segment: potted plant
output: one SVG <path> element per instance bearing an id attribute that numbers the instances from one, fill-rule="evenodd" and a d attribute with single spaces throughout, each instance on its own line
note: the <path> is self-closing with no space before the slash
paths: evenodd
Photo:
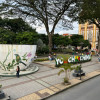
<path id="1" fill-rule="evenodd" d="M 73 65 L 69 63 L 65 63 L 60 67 L 61 69 L 58 73 L 59 76 L 62 72 L 65 72 L 64 83 L 66 85 L 70 85 L 72 83 L 69 82 L 70 76 L 71 71 L 75 68 L 70 66 Z"/>
<path id="2" fill-rule="evenodd" d="M 73 76 L 78 77 L 81 75 L 82 76 L 86 75 L 85 74 L 81 68 L 81 65 L 78 65 L 75 69 L 73 75 Z"/>

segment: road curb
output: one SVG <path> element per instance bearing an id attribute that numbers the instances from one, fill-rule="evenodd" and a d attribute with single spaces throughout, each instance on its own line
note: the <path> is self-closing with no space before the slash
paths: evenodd
<path id="1" fill-rule="evenodd" d="M 46 98 L 50 98 L 49 97 L 59 93 L 66 90 L 78 85 L 92 79 L 100 75 L 100 73 L 87 79 L 85 79 L 78 83 L 72 85 L 59 91 L 54 93 L 54 94 L 47 96 L 41 99 L 41 100 L 45 100 Z"/>

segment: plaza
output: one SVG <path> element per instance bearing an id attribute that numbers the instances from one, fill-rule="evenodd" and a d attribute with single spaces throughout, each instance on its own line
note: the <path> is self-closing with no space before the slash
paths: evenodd
<path id="1" fill-rule="evenodd" d="M 55 62 L 53 61 L 46 61 L 42 62 L 32 63 L 31 66 L 38 66 L 39 68 L 38 72 L 36 72 L 36 73 L 24 76 L 19 77 L 21 78 L 13 77 L 0 77 L 0 84 L 2 84 L 2 88 L 4 92 L 5 93 L 12 98 L 10 99 L 12 100 L 37 100 L 45 98 L 58 92 L 64 89 L 67 89 L 65 88 L 71 86 L 69 85 L 70 86 L 66 86 L 62 84 L 63 80 L 64 73 L 59 76 L 56 74 L 59 72 L 59 68 L 54 67 L 55 66 Z M 82 64 L 82 68 L 85 72 L 86 73 L 86 77 L 83 77 L 83 81 L 84 79 L 85 78 L 89 78 L 91 75 L 91 77 L 99 74 L 98 71 L 99 69 L 100 71 L 100 63 L 98 61 L 97 57 L 93 56 L 92 61 L 88 62 Z M 71 75 L 70 80 L 71 81 L 71 85 L 76 84 L 77 83 L 82 81 L 78 79 L 80 78 L 76 78 Z M 50 67 L 51 65 L 52 67 Z"/>
<path id="2" fill-rule="evenodd" d="M 75 88 L 74 87 L 78 88 L 79 91 L 76 93 L 80 96 L 75 100 L 81 100 L 86 98 L 79 99 L 83 96 L 79 86 L 81 86 L 83 91 L 87 91 L 87 86 L 92 85 L 88 88 L 94 87 L 93 84 L 97 84 L 96 88 L 100 85 L 94 82 L 100 82 L 99 76 L 100 76 L 100 17 L 98 13 L 100 9 L 100 0 L 90 1 L 92 0 L 81 0 L 83 1 L 77 0 L 0 0 L 0 100 L 46 100 L 50 99 L 52 100 L 57 97 L 55 97 L 52 99 L 53 95 L 57 96 L 56 94 L 66 94 L 67 93 L 71 95 L 63 98 L 64 100 L 68 99 L 72 95 L 74 95 L 72 100 L 74 100 L 75 92 L 73 93 L 67 91 Z M 94 94 L 90 98 L 97 95 L 99 97 L 94 91 L 92 93 L 90 88 L 87 93 Z M 97 79 L 91 83 L 90 78 L 92 81 L 92 78 Z M 83 83 L 88 85 L 81 85 Z M 63 99 L 58 98 L 58 100 L 62 100 Z M 78 30 L 78 24 L 79 26 L 79 33 Z M 61 92 L 65 90 L 65 93 Z"/>

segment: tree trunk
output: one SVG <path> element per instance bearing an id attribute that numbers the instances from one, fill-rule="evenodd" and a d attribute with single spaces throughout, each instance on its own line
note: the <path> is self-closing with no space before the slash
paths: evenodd
<path id="1" fill-rule="evenodd" d="M 52 34 L 50 34 L 48 35 L 49 41 L 49 51 L 51 54 L 52 50 Z"/>
<path id="2" fill-rule="evenodd" d="M 98 51 L 100 54 L 100 29 L 99 27 L 99 31 L 98 40 Z"/>
<path id="3" fill-rule="evenodd" d="M 65 70 L 65 77 L 68 82 L 69 80 L 67 70 Z"/>

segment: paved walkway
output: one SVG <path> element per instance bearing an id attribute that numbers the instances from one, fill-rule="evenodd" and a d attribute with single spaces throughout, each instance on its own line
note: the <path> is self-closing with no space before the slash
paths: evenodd
<path id="1" fill-rule="evenodd" d="M 45 61 L 47 62 L 37 63 L 39 64 L 33 63 L 32 66 L 38 66 L 40 68 L 39 71 L 33 74 L 25 76 L 19 77 L 21 78 L 11 77 L 1 77 L 0 80 L 0 85 L 1 83 L 3 87 L 3 91 L 8 95 L 10 95 L 12 100 L 17 100 L 15 99 L 22 100 L 36 100 L 41 99 L 48 96 L 53 94 L 59 91 L 60 91 L 65 88 L 69 86 L 65 86 L 62 84 L 64 76 L 64 73 L 59 76 L 56 74 L 60 71 L 59 70 L 58 68 L 52 68 L 49 66 L 54 66 L 54 61 Z M 85 79 L 91 76 L 95 75 L 99 73 L 98 71 L 100 68 L 100 63 L 98 62 L 96 57 L 93 57 L 92 61 L 90 62 L 89 62 L 82 64 L 83 69 L 86 73 L 87 74 L 85 78 Z M 70 80 L 72 84 L 76 84 L 77 83 L 81 81 L 78 79 L 74 79 L 73 75 L 72 77 L 71 75 L 71 80 Z"/>

